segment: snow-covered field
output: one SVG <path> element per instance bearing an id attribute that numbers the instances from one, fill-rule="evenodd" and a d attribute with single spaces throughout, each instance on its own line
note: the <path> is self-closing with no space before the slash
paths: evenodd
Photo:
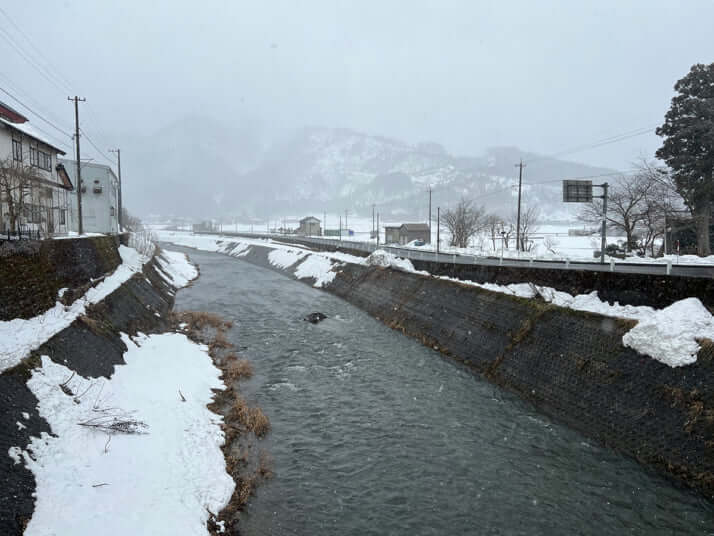
<path id="1" fill-rule="evenodd" d="M 485 284 L 462 280 L 458 282 L 476 286 L 492 291 L 533 299 L 537 295 L 556 305 L 576 310 L 591 312 L 611 317 L 631 319 L 639 323 L 623 336 L 623 344 L 672 367 L 693 363 L 700 348 L 698 340 L 705 339 L 714 340 L 714 319 L 698 298 L 693 297 L 682 300 L 660 310 L 651 307 L 611 304 L 598 298 L 597 292 L 575 296 L 547 287 L 540 287 L 527 282 L 507 285 Z M 294 275 L 299 278 L 312 277 L 316 279 L 315 286 L 322 286 L 334 278 L 336 269 L 343 263 L 364 264 L 388 266 L 405 271 L 430 275 L 426 272 L 417 272 L 409 260 L 400 258 L 383 250 L 376 251 L 366 259 L 342 253 L 312 252 L 298 246 L 289 246 L 266 239 L 220 238 L 209 235 L 195 235 L 185 232 L 159 231 L 158 235 L 161 240 L 207 251 L 228 252 L 237 244 L 233 250 L 243 255 L 252 244 L 274 249 L 269 254 L 270 263 L 283 269 L 297 265 Z"/>

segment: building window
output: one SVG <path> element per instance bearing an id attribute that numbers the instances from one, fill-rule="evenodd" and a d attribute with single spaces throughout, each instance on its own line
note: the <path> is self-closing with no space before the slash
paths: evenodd
<path id="1" fill-rule="evenodd" d="M 22 162 L 22 144 L 20 140 L 14 139 L 12 141 L 12 148 L 13 158 L 15 161 L 19 161 Z"/>
<path id="2" fill-rule="evenodd" d="M 111 206 L 113 207 L 110 207 L 110 214 L 112 217 L 115 216 L 115 207 Z"/>
<path id="3" fill-rule="evenodd" d="M 30 149 L 30 163 L 32 166 L 39 167 L 39 160 L 37 148 L 31 146 Z"/>
<path id="4" fill-rule="evenodd" d="M 65 225 L 66 223 L 66 209 L 61 209 L 60 212 L 60 225 Z"/>
<path id="5" fill-rule="evenodd" d="M 44 170 L 51 171 L 51 155 L 43 151 L 38 151 L 39 155 L 39 167 Z"/>

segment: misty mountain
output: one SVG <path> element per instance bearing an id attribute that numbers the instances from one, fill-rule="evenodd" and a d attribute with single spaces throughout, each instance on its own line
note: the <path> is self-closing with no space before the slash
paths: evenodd
<path id="1" fill-rule="evenodd" d="M 427 142 L 413 145 L 397 140 L 344 129 L 313 127 L 301 129 L 286 139 L 274 145 L 262 156 L 255 132 L 231 128 L 212 121 L 188 119 L 167 127 L 139 148 L 134 170 L 144 182 L 139 199 L 127 194 L 127 206 L 145 214 L 179 215 L 197 218 L 237 217 L 243 219 L 343 212 L 346 208 L 353 214 L 369 215 L 375 203 L 383 215 L 425 219 L 428 208 L 428 188 L 432 187 L 432 206 L 448 207 L 463 196 L 507 217 L 513 209 L 517 192 L 518 171 L 515 166 L 521 158 L 527 163 L 524 174 L 523 198 L 525 204 L 535 204 L 551 219 L 567 216 L 567 209 L 561 202 L 561 179 L 600 175 L 610 170 L 525 153 L 514 147 L 491 148 L 482 157 L 462 157 L 451 155 L 439 143 Z"/>
<path id="2" fill-rule="evenodd" d="M 228 205 L 224 194 L 232 189 L 232 182 L 257 165 L 262 152 L 259 129 L 253 124 L 230 125 L 203 117 L 188 117 L 168 125 L 147 138 L 133 138 L 133 143 L 122 150 L 125 206 L 131 211 L 143 216 L 155 214 L 201 218 L 232 210 L 235 204 Z"/>
<path id="3" fill-rule="evenodd" d="M 517 191 L 518 170 L 515 166 L 521 158 L 528 163 L 524 171 L 523 203 L 536 204 L 551 218 L 567 217 L 568 210 L 562 203 L 561 180 L 567 178 L 601 175 L 610 170 L 545 157 L 521 151 L 514 147 L 490 148 L 483 157 L 461 157 L 450 155 L 439 143 L 429 142 L 412 145 L 393 139 L 370 135 L 346 129 L 304 128 L 286 141 L 272 148 L 257 167 L 238 181 L 241 186 L 252 185 L 252 190 L 245 200 L 253 215 L 302 215 L 307 213 L 342 212 L 347 208 L 354 214 L 370 215 L 372 204 L 376 204 L 383 215 L 425 218 L 428 208 L 428 188 L 432 188 L 432 205 L 446 207 L 464 197 L 505 216 L 512 211 Z"/>

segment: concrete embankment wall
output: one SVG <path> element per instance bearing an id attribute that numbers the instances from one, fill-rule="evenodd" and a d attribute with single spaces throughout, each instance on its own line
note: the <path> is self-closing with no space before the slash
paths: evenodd
<path id="1" fill-rule="evenodd" d="M 492 382 L 517 393 L 542 411 L 588 436 L 634 457 L 645 465 L 698 490 L 710 499 L 714 499 L 714 344 L 704 341 L 696 363 L 685 367 L 671 368 L 622 345 L 622 336 L 633 324 L 627 321 L 562 308 L 534 299 L 525 299 L 439 279 L 394 270 L 357 265 L 344 265 L 325 289 L 364 310 L 386 324 L 467 365 Z M 268 248 L 252 247 L 249 253 L 240 259 L 273 269 L 267 260 Z M 282 271 L 291 276 L 299 263 Z"/>
<path id="2" fill-rule="evenodd" d="M 63 288 L 70 289 L 63 299 L 69 302 L 74 300 L 75 295 L 82 295 L 92 280 L 114 270 L 122 262 L 117 249 L 121 238 L 117 235 L 38 241 L 0 242 L 0 320 L 10 320 L 14 318 L 31 318 L 54 306 L 58 298 L 58 291 Z"/>
<path id="3" fill-rule="evenodd" d="M 120 338 L 120 332 L 135 334 L 139 331 L 149 333 L 165 331 L 168 327 L 168 314 L 173 304 L 173 291 L 158 273 L 152 260 L 144 266 L 143 272 L 135 275 L 100 303 L 90 306 L 87 313 L 47 341 L 19 365 L 0 374 L 0 480 L 3 484 L 0 488 L 0 534 L 7 535 L 21 534 L 34 509 L 35 480 L 33 474 L 21 463 L 16 465 L 7 453 L 12 446 L 25 450 L 32 436 L 39 437 L 41 432 L 51 432 L 47 423 L 37 412 L 38 401 L 26 384 L 32 369 L 40 364 L 40 356 L 45 355 L 85 377 L 110 377 L 116 364 L 121 364 L 126 347 Z M 115 243 L 113 255 L 108 241 L 92 239 L 79 246 L 82 253 L 83 273 L 100 277 L 118 256 Z M 66 265 L 80 262 L 68 254 L 59 260 L 55 267 L 58 271 L 77 274 L 79 270 Z M 63 279 L 65 284 L 71 279 Z"/>

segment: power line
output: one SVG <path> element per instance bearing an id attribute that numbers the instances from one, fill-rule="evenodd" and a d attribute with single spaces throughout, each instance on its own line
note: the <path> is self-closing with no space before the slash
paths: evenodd
<path id="1" fill-rule="evenodd" d="M 536 162 L 579 152 L 589 149 L 596 148 L 606 145 L 622 141 L 650 133 L 655 129 L 657 125 L 652 126 L 643 127 L 601 139 L 591 143 L 577 146 L 562 151 L 528 160 L 527 163 L 532 164 Z"/>
<path id="2" fill-rule="evenodd" d="M 111 164 L 115 164 L 115 162 L 105 155 L 103 151 L 97 147 L 97 146 L 93 141 L 88 135 L 84 129 L 80 128 L 80 132 L 84 135 L 85 138 L 90 144 L 99 154 L 101 156 L 105 159 Z"/>
<path id="3" fill-rule="evenodd" d="M 49 82 L 61 92 L 65 93 L 65 90 L 61 88 L 58 82 L 31 58 L 15 43 L 7 32 L 0 27 L 0 35 L 24 60 L 40 74 L 43 78 Z"/>
<path id="4" fill-rule="evenodd" d="M 71 139 L 72 135 L 67 132 L 53 123 L 49 120 L 45 118 L 40 114 L 32 109 L 6 90 L 0 87 L 0 90 L 11 98 L 21 106 L 58 131 Z"/>
<path id="5" fill-rule="evenodd" d="M 0 7 L 0 11 L 21 36 L 22 35 L 27 43 L 31 46 L 34 51 L 46 64 L 48 72 L 52 72 L 53 62 L 49 61 L 39 48 L 37 47 L 29 37 L 15 22 L 9 15 L 7 12 Z M 57 69 L 53 73 L 60 82 L 64 83 L 67 88 L 71 90 L 71 85 L 66 78 L 65 79 Z"/>

